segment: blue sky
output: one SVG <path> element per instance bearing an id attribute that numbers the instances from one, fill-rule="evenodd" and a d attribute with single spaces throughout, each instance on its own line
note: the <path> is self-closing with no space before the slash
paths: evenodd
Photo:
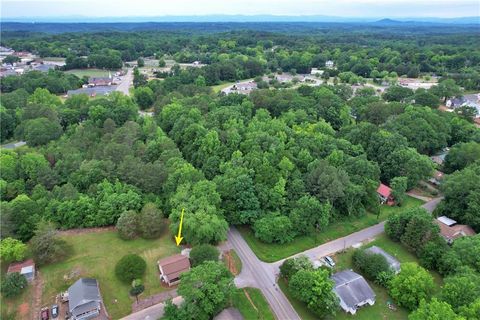
<path id="1" fill-rule="evenodd" d="M 438 17 L 448 18 L 480 15 L 480 0 L 474 0 L 194 0 L 82 0 L 1 0 L 1 14 L 2 18 L 11 17 L 54 17 L 71 16 L 108 17 L 159 16 L 172 15 L 201 15 L 220 14 L 233 15 L 237 14 L 248 15 L 268 14 L 275 15 L 322 15 L 348 17 Z"/>

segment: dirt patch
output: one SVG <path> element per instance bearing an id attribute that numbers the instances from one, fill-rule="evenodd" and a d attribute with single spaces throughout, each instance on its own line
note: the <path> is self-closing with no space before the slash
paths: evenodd
<path id="1" fill-rule="evenodd" d="M 76 235 L 90 233 L 96 233 L 108 231 L 114 231 L 116 227 L 112 226 L 107 227 L 86 228 L 72 229 L 59 231 L 60 236 L 61 235 Z"/>
<path id="2" fill-rule="evenodd" d="M 42 306 L 42 292 L 44 284 L 44 281 L 42 275 L 39 270 L 38 272 L 37 270 L 33 286 L 34 286 L 33 291 L 34 289 L 33 296 L 33 315 L 38 315 Z"/>
<path id="3" fill-rule="evenodd" d="M 26 303 L 22 303 L 18 308 L 18 315 L 19 315 L 21 319 L 28 319 L 29 313 L 30 311 L 29 304 L 25 302 Z"/>
<path id="4" fill-rule="evenodd" d="M 245 295 L 254 309 L 258 312 L 258 311 L 257 307 L 256 307 L 248 293 L 244 288 L 243 291 Z"/>
<path id="5" fill-rule="evenodd" d="M 223 257 L 225 264 L 230 272 L 235 276 L 239 274 L 239 272 L 236 267 L 235 264 L 235 262 L 233 258 L 232 252 L 230 249 L 229 251 L 225 251 L 223 254 Z"/>

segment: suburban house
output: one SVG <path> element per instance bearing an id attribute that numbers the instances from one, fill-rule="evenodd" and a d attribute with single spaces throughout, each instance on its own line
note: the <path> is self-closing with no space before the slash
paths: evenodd
<path id="1" fill-rule="evenodd" d="M 333 69 L 334 67 L 334 62 L 331 60 L 329 60 L 325 62 L 325 67 L 329 69 Z"/>
<path id="2" fill-rule="evenodd" d="M 86 278 L 81 278 L 68 288 L 68 309 L 71 320 L 85 320 L 94 318 L 100 315 L 103 303 L 100 294 L 98 283 L 96 279 Z"/>
<path id="3" fill-rule="evenodd" d="M 435 170 L 433 175 L 428 181 L 432 184 L 436 186 L 438 186 L 440 185 L 442 180 L 443 180 L 444 174 L 443 172 L 436 170 Z"/>
<path id="4" fill-rule="evenodd" d="M 466 225 L 457 224 L 456 221 L 445 216 L 440 216 L 435 221 L 440 228 L 440 233 L 450 245 L 456 239 L 465 236 L 472 236 L 476 234 L 474 230 L 470 226 Z"/>
<path id="5" fill-rule="evenodd" d="M 166 283 L 169 287 L 176 284 L 180 281 L 180 274 L 184 272 L 189 271 L 190 267 L 190 262 L 187 256 L 179 254 L 172 256 L 162 259 L 158 261 L 158 266 L 160 273 L 160 277 L 161 281 Z"/>
<path id="6" fill-rule="evenodd" d="M 365 305 L 373 305 L 375 302 L 375 294 L 365 279 L 360 275 L 350 270 L 345 270 L 331 275 L 331 279 L 336 283 L 333 290 L 340 300 L 340 306 L 345 312 L 353 314 L 361 307 Z"/>
<path id="7" fill-rule="evenodd" d="M 390 206 L 394 204 L 394 199 L 392 195 L 392 189 L 387 186 L 381 183 L 377 189 L 377 193 L 379 197 L 381 204 L 385 204 L 390 205 Z"/>
<path id="8" fill-rule="evenodd" d="M 91 86 L 109 86 L 113 84 L 113 80 L 111 76 L 109 77 L 90 77 L 88 81 L 88 85 Z"/>
<path id="9" fill-rule="evenodd" d="M 385 257 L 391 269 L 396 273 L 400 272 L 401 266 L 399 261 L 395 258 L 386 252 L 382 249 L 376 246 L 372 246 L 372 247 L 366 249 L 365 251 L 373 254 L 379 254 Z"/>
<path id="10" fill-rule="evenodd" d="M 35 278 L 35 273 L 36 273 L 34 260 L 30 259 L 29 259 L 22 262 L 19 262 L 11 263 L 8 268 L 7 273 L 13 273 L 17 272 L 24 276 L 29 282 L 33 281 Z"/>
<path id="11" fill-rule="evenodd" d="M 222 90 L 222 92 L 228 95 L 228 94 L 233 93 L 246 94 L 250 94 L 253 90 L 257 89 L 257 83 L 253 81 L 250 81 L 246 82 L 239 82 L 233 85 Z"/>
<path id="12" fill-rule="evenodd" d="M 453 109 L 458 108 L 464 106 L 469 106 L 474 108 L 477 109 L 477 115 L 480 111 L 480 94 L 466 94 L 466 95 L 459 97 L 457 97 L 447 100 L 446 104 L 446 107 Z"/>

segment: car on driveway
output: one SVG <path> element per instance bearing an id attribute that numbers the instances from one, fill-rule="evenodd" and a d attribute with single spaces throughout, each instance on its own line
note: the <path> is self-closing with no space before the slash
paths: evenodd
<path id="1" fill-rule="evenodd" d="M 40 318 L 42 320 L 49 320 L 49 311 L 48 307 L 45 307 L 41 309 Z"/>
<path id="2" fill-rule="evenodd" d="M 335 265 L 335 263 L 333 259 L 329 256 L 325 256 L 324 259 L 328 266 L 329 265 L 330 267 L 334 267 Z"/>
<path id="3" fill-rule="evenodd" d="M 58 316 L 59 309 L 58 305 L 54 304 L 51 309 L 51 314 L 52 318 L 57 318 Z"/>

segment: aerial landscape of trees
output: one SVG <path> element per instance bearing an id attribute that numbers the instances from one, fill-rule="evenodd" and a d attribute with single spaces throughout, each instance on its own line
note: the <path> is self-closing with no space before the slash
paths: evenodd
<path id="1" fill-rule="evenodd" d="M 393 28 L 384 34 L 366 27 L 352 35 L 345 30 L 304 34 L 294 31 L 282 33 L 250 30 L 174 32 L 161 31 L 69 33 L 35 33 L 23 38 L 7 32 L 0 42 L 17 50 L 29 50 L 42 57 L 64 57 L 66 66 L 45 72 L 30 71 L 22 75 L 2 77 L 0 85 L 1 142 L 26 141 L 26 146 L 0 149 L 0 194 L 1 260 L 10 263 L 32 256 L 40 267 L 66 259 L 71 252 L 58 230 L 114 227 L 121 242 L 146 241 L 176 234 L 182 221 L 183 243 L 191 248 L 192 271 L 182 274 L 178 290 L 185 302 L 179 306 L 167 302 L 165 319 L 209 319 L 231 303 L 234 287 L 232 275 L 218 260 L 220 252 L 214 247 L 226 239 L 230 226 L 236 226 L 263 246 L 283 246 L 300 239 L 312 239 L 328 230 L 335 223 L 353 223 L 367 217 L 379 224 L 380 206 L 377 191 L 380 182 L 390 186 L 396 203 L 386 218 L 385 234 L 419 259 L 419 263 L 403 263 L 400 273 L 394 276 L 384 256 L 359 249 L 352 254 L 352 266 L 385 290 L 399 306 L 411 311 L 410 320 L 442 314 L 473 319 L 479 308 L 480 237 L 459 238 L 450 246 L 441 236 L 435 217 L 445 215 L 480 232 L 480 131 L 467 112 L 445 112 L 438 108 L 449 99 L 480 88 L 480 54 L 474 33 L 462 30 L 438 34 L 427 28 L 411 37 Z M 309 259 L 301 256 L 285 260 L 279 270 L 288 291 L 318 317 L 332 317 L 339 307 L 329 270 L 323 267 L 315 269 Z M 91 68 L 113 71 L 135 65 L 130 96 L 117 92 L 95 97 L 84 95 L 64 96 L 67 90 L 80 88 L 89 80 L 64 71 Z M 137 299 L 146 289 L 142 278 L 147 267 L 144 257 L 126 252 L 112 271 Z M 439 190 L 444 198 L 432 214 L 419 207 L 402 209 L 409 200 L 405 192 L 421 189 L 437 169 L 446 173 Z M 318 85 L 297 80 L 288 85 L 273 80 L 274 75 L 310 73 L 312 68 L 325 69 Z M 25 285 L 23 279 L 14 274 L 2 282 L 1 291 L 6 296 L 20 295 Z M 259 87 L 248 95 L 222 93 L 220 88 L 247 79 Z M 398 84 L 401 77 L 436 79 L 432 88 L 414 90 Z M 148 59 L 154 59 L 160 68 L 171 65 L 170 71 L 156 71 L 148 78 L 142 71 Z M 443 288 L 434 297 L 434 280 L 429 270 L 444 276 Z M 435 164 L 430 157 L 449 150 L 443 165 Z M 328 60 L 335 61 L 335 67 L 325 68 Z M 454 76 L 460 72 L 469 75 L 468 79 Z M 201 66 L 182 66 L 201 61 Z"/>

